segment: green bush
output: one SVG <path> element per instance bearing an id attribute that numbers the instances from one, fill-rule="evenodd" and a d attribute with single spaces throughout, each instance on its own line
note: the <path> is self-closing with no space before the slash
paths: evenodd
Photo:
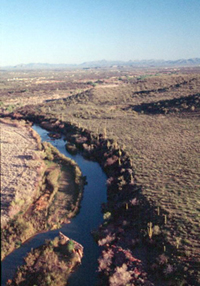
<path id="1" fill-rule="evenodd" d="M 71 240 L 69 240 L 67 244 L 67 251 L 70 253 L 72 253 L 74 249 L 74 242 Z"/>
<path id="2" fill-rule="evenodd" d="M 15 106 L 14 105 L 10 105 L 5 109 L 9 112 L 12 112 L 13 111 Z"/>

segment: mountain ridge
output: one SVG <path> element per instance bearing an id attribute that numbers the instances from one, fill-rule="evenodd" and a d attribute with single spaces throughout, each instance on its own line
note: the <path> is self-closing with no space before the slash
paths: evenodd
<path id="1" fill-rule="evenodd" d="M 13 66 L 4 66 L 0 67 L 0 69 L 10 70 L 9 69 L 19 70 L 40 69 L 55 69 L 76 68 L 94 68 L 122 66 L 143 67 L 179 67 L 200 66 L 200 58 L 189 58 L 189 59 L 167 60 L 156 60 L 152 59 L 146 60 L 138 60 L 120 61 L 116 60 L 114 61 L 104 60 L 94 61 L 84 62 L 80 64 L 58 64 L 40 63 L 36 63 L 20 64 Z"/>

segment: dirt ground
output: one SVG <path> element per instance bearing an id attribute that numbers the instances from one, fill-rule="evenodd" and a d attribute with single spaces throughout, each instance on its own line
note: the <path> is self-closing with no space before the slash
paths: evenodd
<path id="1" fill-rule="evenodd" d="M 29 128 L 21 124 L 8 121 L 2 119 L 0 122 L 1 146 L 1 226 L 3 227 L 8 220 L 13 215 L 15 211 L 15 207 L 24 206 L 30 203 L 34 194 L 35 186 L 37 178 L 37 165 L 41 163 L 36 160 L 35 156 L 38 149 L 37 143 L 31 134 Z M 12 206 L 12 212 L 11 209 L 11 204 Z"/>

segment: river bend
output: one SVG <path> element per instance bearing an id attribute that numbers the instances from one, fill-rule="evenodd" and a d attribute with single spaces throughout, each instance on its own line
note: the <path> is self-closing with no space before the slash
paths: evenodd
<path id="1" fill-rule="evenodd" d="M 51 140 L 48 135 L 49 132 L 36 125 L 32 127 L 41 137 L 42 141 L 51 141 L 51 144 L 57 148 L 62 153 L 68 157 L 72 158 L 78 164 L 81 169 L 83 176 L 86 176 L 87 182 L 88 183 L 84 188 L 83 198 L 81 204 L 80 212 L 72 219 L 70 224 L 64 224 L 60 229 L 38 234 L 26 242 L 19 248 L 6 257 L 2 262 L 2 286 L 5 286 L 6 281 L 14 275 L 17 267 L 23 264 L 23 258 L 30 250 L 44 244 L 46 239 L 52 239 L 57 236 L 60 231 L 74 240 L 82 244 L 84 248 L 84 256 L 82 260 L 82 263 L 78 268 L 75 273 L 72 274 L 68 282 L 70 286 L 92 286 L 96 285 L 98 280 L 97 275 L 98 264 L 97 260 L 100 253 L 100 249 L 93 239 L 91 231 L 97 228 L 103 220 L 101 210 L 101 204 L 106 202 L 106 177 L 98 163 L 86 160 L 80 154 L 72 155 L 67 152 L 65 148 L 66 143 L 63 138 L 59 139 Z"/>

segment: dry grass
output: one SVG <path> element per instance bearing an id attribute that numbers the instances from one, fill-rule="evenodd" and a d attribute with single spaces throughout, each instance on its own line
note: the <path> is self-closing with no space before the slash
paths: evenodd
<path id="1" fill-rule="evenodd" d="M 1 222 L 3 227 L 9 219 L 9 217 L 12 217 L 23 208 L 25 209 L 31 202 L 35 194 L 35 186 L 37 182 L 38 173 L 37 168 L 41 166 L 42 163 L 40 157 L 34 158 L 35 155 L 38 150 L 38 146 L 37 143 L 30 132 L 28 127 L 26 127 L 23 123 L 12 121 L 5 120 L 0 122 L 1 126 Z"/>

